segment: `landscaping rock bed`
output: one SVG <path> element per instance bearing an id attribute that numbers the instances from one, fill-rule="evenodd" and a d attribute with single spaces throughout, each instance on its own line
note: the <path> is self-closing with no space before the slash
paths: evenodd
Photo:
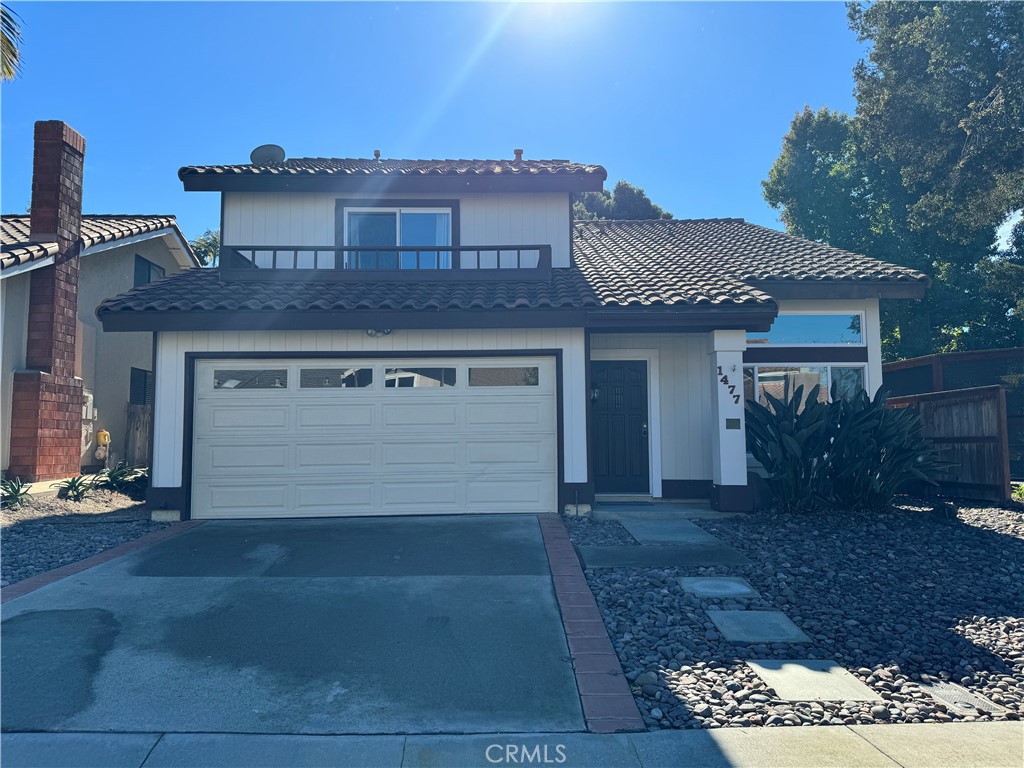
<path id="1" fill-rule="evenodd" d="M 36 497 L 29 503 L 0 511 L 0 586 L 6 586 L 45 571 L 82 560 L 105 550 L 163 528 L 169 524 L 150 522 L 150 512 L 143 503 L 122 494 L 98 489 L 80 503 L 52 497 Z"/>
<path id="2" fill-rule="evenodd" d="M 966 507 L 943 514 L 914 508 L 880 515 L 826 514 L 800 516 L 765 513 L 696 522 L 750 557 L 755 565 L 699 568 L 587 570 L 587 576 L 646 723 L 653 728 L 709 728 L 750 725 L 806 725 L 1020 719 L 1024 712 L 1024 513 L 1019 509 Z M 879 695 L 882 701 L 837 702 L 780 700 L 742 660 L 746 659 L 834 659 Z M 730 609 L 781 610 L 812 638 L 812 643 L 741 645 L 725 642 L 708 617 L 708 611 Z M 679 587 L 679 576 L 744 576 L 761 595 L 758 599 L 698 599 Z M 919 685 L 942 681 L 954 682 L 1000 706 L 992 710 L 957 711 L 935 699 Z"/>
<path id="3" fill-rule="evenodd" d="M 562 517 L 563 521 L 568 531 L 570 539 L 575 546 L 597 546 L 638 545 L 638 543 L 618 521 L 610 520 L 597 521 L 591 518 L 569 517 Z"/>

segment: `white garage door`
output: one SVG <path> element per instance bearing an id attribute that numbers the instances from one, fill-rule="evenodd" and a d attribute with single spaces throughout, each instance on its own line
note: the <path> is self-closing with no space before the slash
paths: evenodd
<path id="1" fill-rule="evenodd" d="M 555 366 L 552 358 L 498 358 L 361 360 L 347 359 L 201 361 L 196 365 L 192 483 L 192 516 L 196 518 L 293 517 L 380 514 L 555 512 L 557 463 Z"/>

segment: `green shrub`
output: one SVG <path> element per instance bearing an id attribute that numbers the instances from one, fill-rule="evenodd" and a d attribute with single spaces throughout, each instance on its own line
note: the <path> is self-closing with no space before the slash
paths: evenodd
<path id="1" fill-rule="evenodd" d="M 808 509 L 829 502 L 830 483 L 825 458 L 831 438 L 835 414 L 828 404 L 819 402 L 820 385 L 815 385 L 803 398 L 804 386 L 797 386 L 791 398 L 782 401 L 765 392 L 768 407 L 751 401 L 747 405 L 747 439 L 749 448 L 768 473 L 767 482 L 777 506 L 785 512 Z"/>
<path id="2" fill-rule="evenodd" d="M 134 497 L 140 496 L 144 491 L 148 483 L 148 468 L 129 465 L 125 462 L 118 462 L 113 468 L 104 470 L 97 475 L 96 483 L 97 487 L 104 487 Z"/>
<path id="3" fill-rule="evenodd" d="M 888 507 L 897 491 L 908 482 L 916 480 L 934 484 L 934 476 L 944 467 L 931 444 L 921 433 L 920 416 L 911 409 L 885 408 L 885 394 L 879 394 L 873 399 L 863 392 L 846 399 L 837 398 L 834 390 L 832 402 L 819 403 L 820 386 L 813 387 L 804 399 L 801 385 L 790 398 L 780 400 L 765 392 L 766 404 L 747 402 L 747 438 L 749 450 L 767 471 L 766 482 L 773 494 L 776 506 L 785 511 L 805 510 L 830 505 L 845 509 L 881 510 Z"/>
<path id="4" fill-rule="evenodd" d="M 912 408 L 889 408 L 885 406 L 886 393 L 878 393 L 873 400 L 863 390 L 851 398 L 834 400 L 831 406 L 838 414 L 828 458 L 833 503 L 845 509 L 883 510 L 889 507 L 895 494 L 909 482 L 916 481 L 934 484 L 934 476 L 945 467 L 930 441 L 923 436 L 920 416 Z"/>
<path id="5" fill-rule="evenodd" d="M 57 489 L 69 500 L 76 502 L 82 502 L 89 496 L 96 486 L 95 481 L 85 476 L 81 475 L 64 480 L 56 485 Z"/>
<path id="6" fill-rule="evenodd" d="M 29 493 L 30 484 L 21 480 L 19 477 L 14 479 L 5 479 L 0 482 L 0 504 L 4 507 L 14 507 L 31 502 L 31 497 Z"/>

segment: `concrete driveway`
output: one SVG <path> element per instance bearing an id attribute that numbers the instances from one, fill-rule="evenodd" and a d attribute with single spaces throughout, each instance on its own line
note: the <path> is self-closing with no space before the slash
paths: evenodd
<path id="1" fill-rule="evenodd" d="M 580 702 L 537 519 L 531 516 L 452 516 L 425 518 L 381 518 L 209 523 L 8 602 L 2 610 L 2 727 L 8 731 L 222 732 L 319 734 L 551 732 L 584 730 Z"/>

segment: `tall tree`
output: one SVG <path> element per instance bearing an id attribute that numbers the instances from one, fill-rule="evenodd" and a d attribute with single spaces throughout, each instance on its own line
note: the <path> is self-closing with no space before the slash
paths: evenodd
<path id="1" fill-rule="evenodd" d="M 21 33 L 18 15 L 7 4 L 0 4 L 0 80 L 12 80 L 20 73 L 20 59 Z"/>
<path id="2" fill-rule="evenodd" d="M 220 230 L 208 230 L 204 234 L 190 241 L 190 246 L 202 265 L 212 267 L 218 264 L 220 245 Z"/>
<path id="3" fill-rule="evenodd" d="M 577 220 L 612 220 L 671 219 L 672 215 L 651 201 L 643 189 L 620 179 L 612 191 L 586 192 L 575 195 L 573 205 L 573 218 Z"/>
<path id="4" fill-rule="evenodd" d="M 826 110 L 798 112 L 763 188 L 767 202 L 779 209 L 787 231 L 925 271 L 933 280 L 927 299 L 919 302 L 883 302 L 883 352 L 887 358 L 914 356 L 939 351 L 1020 343 L 1024 320 L 1004 292 L 1016 252 L 994 250 L 995 228 L 1024 203 L 1022 186 L 1014 182 L 1024 171 L 1024 146 L 1007 152 L 1008 142 L 990 140 L 990 131 L 975 129 L 1000 110 L 1000 120 L 1016 125 L 1017 140 L 1024 141 L 1020 91 L 1022 80 L 1010 85 L 1005 75 L 1021 56 L 1020 35 L 1004 28 L 1021 9 L 987 8 L 983 3 L 964 13 L 946 5 L 879 2 L 867 7 L 850 5 L 851 26 L 873 44 L 868 60 L 856 68 L 858 107 L 855 117 Z"/>

